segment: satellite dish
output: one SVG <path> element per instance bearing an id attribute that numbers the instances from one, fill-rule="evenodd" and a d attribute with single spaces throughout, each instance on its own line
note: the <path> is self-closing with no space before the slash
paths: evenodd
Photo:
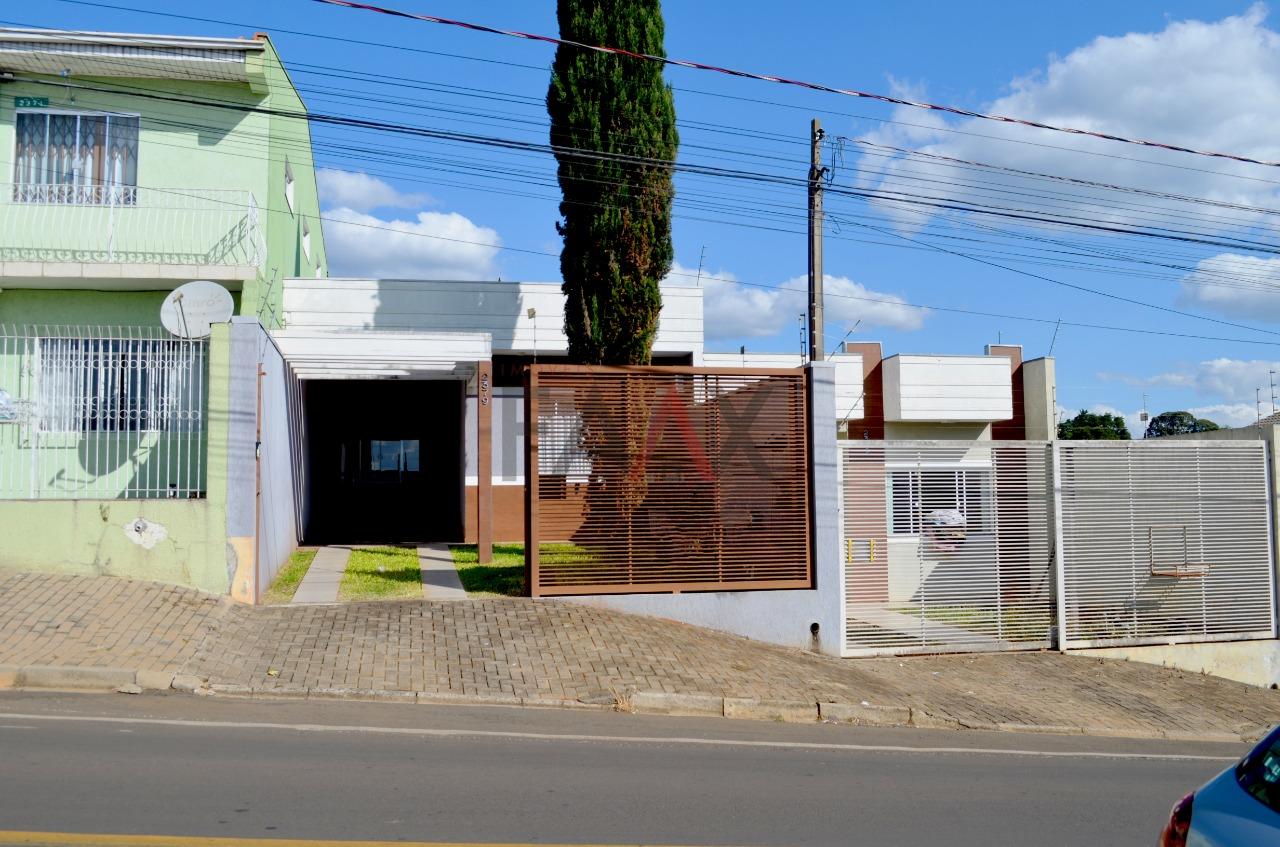
<path id="1" fill-rule="evenodd" d="M 203 338 L 210 335 L 212 324 L 228 322 L 234 313 L 234 304 L 230 291 L 213 281 L 197 280 L 182 285 L 168 295 L 162 305 L 160 315 L 163 326 L 173 335 L 183 338 Z"/>

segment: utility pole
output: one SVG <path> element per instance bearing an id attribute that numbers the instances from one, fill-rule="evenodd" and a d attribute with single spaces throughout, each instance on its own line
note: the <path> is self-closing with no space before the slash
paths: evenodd
<path id="1" fill-rule="evenodd" d="M 811 163 L 808 182 L 808 295 L 809 337 L 808 352 L 810 361 L 822 361 L 824 357 L 823 272 L 823 188 L 826 171 L 822 164 L 822 140 L 825 134 L 820 125 L 819 119 L 814 118 L 811 123 Z"/>
<path id="2" fill-rule="evenodd" d="M 1262 415 L 1262 408 L 1260 392 L 1260 387 L 1255 389 L 1256 393 L 1256 408 L 1257 422 L 1261 423 Z"/>
<path id="3" fill-rule="evenodd" d="M 1272 414 L 1275 414 L 1277 410 L 1277 402 L 1275 377 L 1276 371 L 1270 369 L 1271 408 Z"/>

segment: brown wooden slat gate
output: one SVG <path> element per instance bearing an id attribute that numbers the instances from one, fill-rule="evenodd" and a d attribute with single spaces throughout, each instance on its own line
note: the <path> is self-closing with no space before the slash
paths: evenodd
<path id="1" fill-rule="evenodd" d="M 535 365 L 526 374 L 526 567 L 532 596 L 586 594 L 811 588 L 814 582 L 810 551 L 807 384 L 805 370 Z"/>

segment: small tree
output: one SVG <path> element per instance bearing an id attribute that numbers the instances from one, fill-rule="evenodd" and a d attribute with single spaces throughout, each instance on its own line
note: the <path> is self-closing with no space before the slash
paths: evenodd
<path id="1" fill-rule="evenodd" d="M 1095 413 L 1081 410 L 1076 416 L 1060 424 L 1058 428 L 1058 438 L 1064 440 L 1129 440 L 1131 437 L 1123 417 L 1106 413 Z"/>
<path id="2" fill-rule="evenodd" d="M 662 64 L 563 45 L 557 48 L 547 100 L 562 199 L 557 230 L 562 236 L 561 271 L 566 298 L 565 325 L 570 359 L 585 364 L 648 364 L 661 306 L 659 282 L 669 271 L 674 256 L 671 240 L 672 168 L 678 147 L 673 94 L 663 79 Z M 561 38 L 589 45 L 605 45 L 657 56 L 664 55 L 664 28 L 660 0 L 558 0 L 557 11 Z"/>
<path id="3" fill-rule="evenodd" d="M 1208 419 L 1198 418 L 1186 411 L 1173 411 L 1160 414 L 1151 419 L 1144 434 L 1143 438 L 1156 438 L 1171 435 L 1211 431 L 1220 429 L 1219 425 Z"/>

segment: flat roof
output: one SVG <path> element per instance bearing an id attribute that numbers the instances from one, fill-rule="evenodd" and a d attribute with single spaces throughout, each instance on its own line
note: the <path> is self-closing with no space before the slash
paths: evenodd
<path id="1" fill-rule="evenodd" d="M 265 49 L 264 42 L 256 39 L 126 33 L 30 28 L 0 27 L 0 42 L 14 42 L 57 45 L 101 45 L 208 50 L 239 50 L 257 52 Z"/>

